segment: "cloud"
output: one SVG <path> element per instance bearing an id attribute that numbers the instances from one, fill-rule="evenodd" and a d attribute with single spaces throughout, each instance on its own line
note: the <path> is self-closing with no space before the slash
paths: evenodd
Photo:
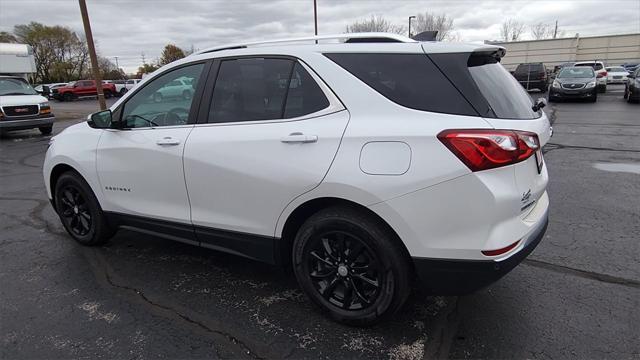
<path id="1" fill-rule="evenodd" d="M 147 61 L 159 57 L 164 45 L 172 43 L 187 49 L 191 47 L 201 48 L 229 43 L 313 35 L 313 0 L 210 0 L 101 1 L 88 0 L 88 8 L 95 40 L 101 55 L 109 57 L 119 56 L 119 65 L 132 72 L 140 65 L 143 52 Z M 352 22 L 379 14 L 395 24 L 407 26 L 408 16 L 427 11 L 447 14 L 453 18 L 456 30 L 463 41 L 479 41 L 499 38 L 499 23 L 511 17 L 526 24 L 541 22 L 552 24 L 558 19 L 560 29 L 565 29 L 568 36 L 579 32 L 581 36 L 605 34 L 640 32 L 640 7 L 637 0 L 613 0 L 605 2 L 588 0 L 524 1 L 452 0 L 448 1 L 338 0 L 318 0 L 319 30 L 320 34 L 341 33 Z M 36 21 L 49 25 L 65 25 L 80 33 L 83 31 L 77 0 L 0 0 L 0 31 L 12 31 L 14 25 Z"/>

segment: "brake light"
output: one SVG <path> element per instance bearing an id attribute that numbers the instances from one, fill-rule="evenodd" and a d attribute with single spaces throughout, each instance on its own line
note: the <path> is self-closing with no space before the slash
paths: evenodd
<path id="1" fill-rule="evenodd" d="M 538 150 L 540 146 L 539 138 L 535 133 L 512 130 L 499 130 L 479 129 L 475 130 L 455 129 L 442 131 L 438 136 L 439 140 L 451 151 L 472 171 L 480 171 L 514 164 L 526 160 Z"/>

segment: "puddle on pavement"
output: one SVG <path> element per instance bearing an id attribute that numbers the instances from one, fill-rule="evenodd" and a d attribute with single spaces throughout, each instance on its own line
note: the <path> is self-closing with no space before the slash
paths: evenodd
<path id="1" fill-rule="evenodd" d="M 640 163 L 593 163 L 594 168 L 605 171 L 614 172 L 623 172 L 636 174 L 640 174 Z"/>

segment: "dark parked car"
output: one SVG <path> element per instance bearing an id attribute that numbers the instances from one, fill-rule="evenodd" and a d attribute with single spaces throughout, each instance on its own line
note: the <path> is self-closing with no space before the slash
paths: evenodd
<path id="1" fill-rule="evenodd" d="M 640 102 L 640 67 L 637 67 L 635 71 L 627 76 L 628 80 L 625 84 L 625 88 L 624 97 L 629 103 L 634 102 Z"/>
<path id="2" fill-rule="evenodd" d="M 587 99 L 594 103 L 597 99 L 596 72 L 590 67 L 583 66 L 581 67 L 566 67 L 561 70 L 553 82 L 549 92 L 549 101 L 551 102 L 562 99 Z"/>
<path id="3" fill-rule="evenodd" d="M 540 89 L 543 93 L 547 91 L 548 84 L 547 79 L 547 71 L 543 63 L 522 63 L 524 64 L 519 64 L 513 74 L 516 79 L 526 90 L 535 89 Z"/>

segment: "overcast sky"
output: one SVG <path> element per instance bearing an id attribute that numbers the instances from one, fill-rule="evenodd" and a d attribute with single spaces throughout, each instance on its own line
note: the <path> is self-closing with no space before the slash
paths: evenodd
<path id="1" fill-rule="evenodd" d="M 222 0 L 151 0 L 145 1 L 87 0 L 94 37 L 100 54 L 113 59 L 118 56 L 119 65 L 131 73 L 141 64 L 141 52 L 145 54 L 147 61 L 158 58 L 165 44 L 174 43 L 183 48 L 200 48 L 241 41 L 292 37 L 313 35 L 313 0 Z M 640 0 L 623 0 L 487 1 L 483 0 L 417 1 L 404 1 L 318 0 L 319 34 L 341 33 L 349 23 L 380 14 L 394 23 L 407 26 L 408 16 L 427 11 L 445 13 L 454 19 L 454 26 L 462 41 L 472 42 L 499 38 L 500 24 L 509 17 L 528 24 L 543 22 L 551 24 L 558 20 L 560 29 L 572 36 L 579 32 L 581 36 L 640 32 Z M 50 25 L 65 25 L 82 34 L 82 24 L 77 0 L 0 0 L 0 30 L 12 32 L 14 25 L 35 21 Z"/>

